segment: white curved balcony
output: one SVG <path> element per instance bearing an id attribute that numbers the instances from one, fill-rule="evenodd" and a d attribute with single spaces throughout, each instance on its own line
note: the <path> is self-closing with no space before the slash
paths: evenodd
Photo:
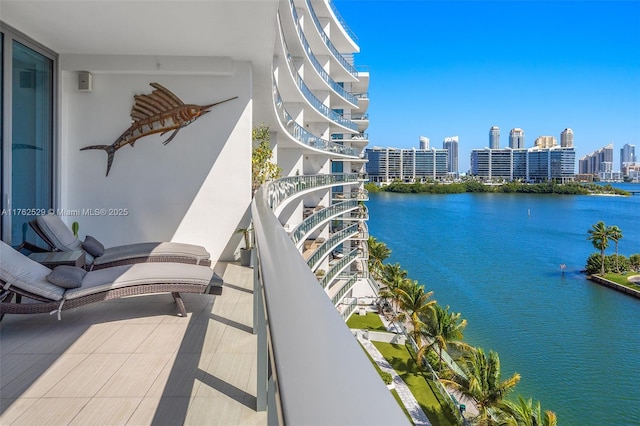
<path id="1" fill-rule="evenodd" d="M 358 256 L 358 249 L 356 248 L 351 251 L 347 254 L 342 257 L 339 261 L 332 265 L 326 273 L 319 281 L 322 288 L 326 289 L 329 284 L 331 284 L 336 277 L 356 260 Z"/>
<path id="2" fill-rule="evenodd" d="M 330 295 L 332 303 L 337 306 L 341 302 L 343 298 L 353 287 L 359 278 L 357 274 L 352 274 L 344 277 L 340 277 L 344 282 L 339 282 L 333 285 L 338 290 L 334 295 Z"/>
<path id="3" fill-rule="evenodd" d="M 350 200 L 344 202 L 332 205 L 313 214 L 301 222 L 291 233 L 291 238 L 298 248 L 300 248 L 303 242 L 312 232 L 332 219 L 349 212 L 358 209 L 358 205 L 356 200 Z"/>
<path id="4" fill-rule="evenodd" d="M 314 149 L 341 156 L 355 157 L 358 158 L 362 155 L 357 148 L 353 148 L 329 141 L 314 135 L 296 122 L 291 115 L 287 112 L 274 80 L 272 86 L 275 113 L 282 128 L 293 140 Z"/>
<path id="5" fill-rule="evenodd" d="M 319 263 L 340 244 L 352 237 L 358 235 L 358 224 L 353 224 L 331 234 L 329 238 L 316 249 L 311 256 L 307 259 L 307 263 L 312 270 L 315 270 Z"/>
<path id="6" fill-rule="evenodd" d="M 343 68 L 356 80 L 358 79 L 357 75 L 357 71 L 353 65 L 343 56 L 333 44 L 330 39 L 324 31 L 323 27 L 318 18 L 312 5 L 310 0 L 306 0 L 306 4 L 315 27 L 320 37 L 332 55 Z"/>
<path id="7" fill-rule="evenodd" d="M 359 182 L 359 174 L 355 173 L 349 173 L 345 174 L 324 174 L 296 176 L 285 177 L 274 181 L 269 184 L 266 195 L 270 207 L 277 215 L 281 210 L 286 205 L 285 201 L 302 194 L 319 189 Z"/>
<path id="8" fill-rule="evenodd" d="M 323 120 L 328 120 L 339 127 L 342 131 L 353 132 L 358 131 L 358 124 L 346 118 L 334 111 L 328 106 L 323 103 L 313 92 L 308 86 L 298 72 L 292 56 L 289 50 L 284 36 L 279 14 L 278 15 L 279 31 L 281 44 L 280 46 L 283 52 L 289 75 L 296 88 L 299 93 Z"/>
<path id="9" fill-rule="evenodd" d="M 320 63 L 314 54 L 305 35 L 303 30 L 299 24 L 299 19 L 293 0 L 289 0 L 290 9 L 294 27 L 307 58 L 315 70 L 325 83 L 344 101 L 348 103 L 350 107 L 357 108 L 359 107 L 360 98 L 351 93 L 346 90 L 331 77 Z"/>

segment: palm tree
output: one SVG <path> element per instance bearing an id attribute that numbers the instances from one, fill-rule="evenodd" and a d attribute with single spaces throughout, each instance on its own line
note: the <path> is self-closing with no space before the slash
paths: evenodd
<path id="1" fill-rule="evenodd" d="M 403 311 L 398 316 L 398 320 L 402 322 L 409 320 L 413 328 L 411 333 L 418 347 L 421 347 L 421 337 L 426 327 L 423 318 L 428 318 L 436 302 L 435 300 L 429 300 L 434 291 L 426 292 L 424 287 L 415 280 L 405 280 L 405 283 L 396 290 L 399 308 Z"/>
<path id="2" fill-rule="evenodd" d="M 507 426 L 557 426 L 557 418 L 555 413 L 551 411 L 546 411 L 542 413 L 540 402 L 538 402 L 534 405 L 531 398 L 526 400 L 519 394 L 517 402 L 509 401 L 504 401 L 500 406 L 500 411 L 501 423 Z"/>
<path id="3" fill-rule="evenodd" d="M 375 277 L 379 279 L 381 275 L 383 267 L 383 261 L 387 259 L 391 255 L 391 250 L 384 243 L 379 241 L 375 237 L 369 236 L 367 244 L 368 244 L 369 258 L 369 268 L 372 273 Z"/>
<path id="4" fill-rule="evenodd" d="M 467 377 L 457 375 L 451 380 L 441 380 L 445 383 L 449 384 L 477 402 L 479 414 L 476 420 L 478 424 L 485 425 L 494 424 L 490 410 L 499 408 L 503 400 L 513 389 L 520 379 L 520 375 L 516 372 L 508 379 L 501 381 L 500 361 L 497 353 L 490 350 L 488 358 L 483 349 L 479 348 L 468 353 L 464 359 L 463 369 Z"/>
<path id="5" fill-rule="evenodd" d="M 618 246 L 619 240 L 623 237 L 621 229 L 618 226 L 614 225 L 608 228 L 608 230 L 610 234 L 609 238 L 615 242 L 616 260 L 616 270 L 619 274 L 620 272 L 618 258 Z"/>
<path id="6" fill-rule="evenodd" d="M 609 245 L 609 240 L 611 237 L 610 228 L 607 227 L 603 221 L 600 221 L 593 225 L 592 224 L 592 228 L 587 231 L 590 235 L 587 239 L 591 241 L 593 245 L 596 249 L 600 250 L 601 254 L 601 274 L 604 275 L 605 271 L 605 250 Z"/>
<path id="7" fill-rule="evenodd" d="M 390 298 L 395 304 L 397 308 L 398 299 L 397 294 L 397 289 L 402 287 L 407 279 L 407 271 L 402 269 L 400 263 L 386 264 L 383 265 L 381 281 L 388 287 L 380 291 L 380 296 L 384 298 Z"/>
<path id="8" fill-rule="evenodd" d="M 442 352 L 447 350 L 449 345 L 466 350 L 470 349 L 468 345 L 461 341 L 463 337 L 463 331 L 467 324 L 466 320 L 460 318 L 461 313 L 457 313 L 449 312 L 449 306 L 443 308 L 436 304 L 426 323 L 425 333 L 433 342 L 420 348 L 417 356 L 420 360 L 430 348 L 437 345 L 441 371 L 443 361 Z"/>

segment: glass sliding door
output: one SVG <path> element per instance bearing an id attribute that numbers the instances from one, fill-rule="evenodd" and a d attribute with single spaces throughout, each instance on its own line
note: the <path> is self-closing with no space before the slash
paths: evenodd
<path id="1" fill-rule="evenodd" d="M 28 226 L 28 222 L 36 216 L 45 213 L 53 207 L 54 123 L 54 60 L 51 56 L 12 36 L 11 32 L 3 32 L 4 41 L 2 52 L 3 89 L 2 94 L 3 103 L 2 120 L 2 186 L 3 196 L 2 239 L 16 246 L 26 240 L 36 243 L 35 236 Z"/>

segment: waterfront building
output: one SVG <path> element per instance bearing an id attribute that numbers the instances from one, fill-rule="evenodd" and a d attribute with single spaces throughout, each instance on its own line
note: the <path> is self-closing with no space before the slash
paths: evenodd
<path id="1" fill-rule="evenodd" d="M 627 178 L 632 182 L 636 183 L 640 183 L 640 164 L 635 164 L 631 165 L 626 165 L 622 171 L 622 175 Z"/>
<path id="2" fill-rule="evenodd" d="M 395 180 L 406 182 L 418 182 L 430 180 L 441 180 L 446 178 L 448 174 L 448 150 L 431 148 L 432 149 L 404 149 L 375 147 L 366 151 L 366 171 L 370 181 L 379 184 L 388 184 Z"/>
<path id="3" fill-rule="evenodd" d="M 537 148 L 552 148 L 557 146 L 557 139 L 553 136 L 538 136 L 540 137 L 536 138 L 534 146 Z"/>
<path id="4" fill-rule="evenodd" d="M 488 148 L 472 150 L 470 159 L 471 169 L 471 175 L 490 181 L 498 179 L 509 180 L 522 180 L 528 182 L 540 182 L 550 180 L 558 180 L 564 182 L 574 180 L 575 176 L 575 150 L 571 148 L 554 147 L 550 148 L 513 149 L 509 148 L 494 150 Z"/>
<path id="5" fill-rule="evenodd" d="M 489 147 L 492 149 L 499 149 L 500 147 L 500 130 L 498 126 L 493 126 L 490 128 L 489 135 Z"/>
<path id="6" fill-rule="evenodd" d="M 582 174 L 591 174 L 595 176 L 601 176 L 605 180 L 613 179 L 617 177 L 610 174 L 613 172 L 613 144 L 611 143 L 579 159 L 578 165 L 579 173 Z"/>
<path id="7" fill-rule="evenodd" d="M 561 133 L 561 147 L 573 147 L 574 135 L 572 129 L 568 128 L 565 128 Z"/>
<path id="8" fill-rule="evenodd" d="M 448 152 L 448 160 L 447 162 L 448 166 L 447 170 L 451 176 L 455 178 L 459 176 L 459 167 L 458 169 L 459 160 L 458 156 L 459 150 L 459 136 L 454 136 L 445 138 L 443 142 L 443 149 L 446 149 Z"/>
<path id="9" fill-rule="evenodd" d="M 514 128 L 510 131 L 509 140 L 509 148 L 514 149 L 521 149 L 525 148 L 525 139 L 524 130 L 520 128 Z"/>
<path id="10" fill-rule="evenodd" d="M 428 149 L 430 148 L 429 143 L 430 145 L 430 140 L 429 138 L 424 136 L 420 136 L 419 141 L 419 149 L 424 150 Z"/>
<path id="11" fill-rule="evenodd" d="M 2 101 L 3 207 L 45 212 L 49 209 L 123 208 L 127 216 L 75 217 L 82 235 L 97 235 L 106 247 L 141 241 L 177 241 L 205 246 L 218 270 L 237 260 L 242 242 L 236 228 L 253 226 L 257 249 L 254 328 L 259 337 L 257 374 L 254 363 L 241 369 L 258 377 L 257 407 L 269 403 L 270 417 L 296 419 L 301 423 L 379 422 L 393 424 L 405 418 L 387 392 L 376 390 L 378 378 L 354 340 L 351 350 L 340 336 L 350 335 L 340 320 L 348 318 L 359 302 L 373 301 L 378 290 L 367 274 L 367 216 L 363 149 L 367 145 L 369 72 L 356 71 L 354 56 L 361 48 L 331 1 L 285 0 L 203 2 L 3 1 L 0 27 L 3 79 Z M 80 150 L 88 145 L 112 143 L 129 127 L 134 95 L 148 95 L 158 84 L 176 94 L 153 106 L 154 111 L 161 110 L 166 102 L 205 105 L 225 101 L 170 135 L 153 134 L 116 153 L 108 173 L 105 153 L 95 150 Z M 252 192 L 252 131 L 262 123 L 267 125 L 274 157 L 284 176 Z M 2 215 L 1 240 L 13 245 L 36 238 L 25 224 L 35 217 Z M 314 366 L 315 374 L 302 382 L 291 377 L 308 377 L 309 371 L 278 370 L 266 344 L 291 368 L 287 358 L 302 359 Z M 314 324 L 315 334 L 335 337 L 336 347 L 296 329 L 288 314 Z M 211 413 L 236 410 L 236 399 L 222 399 L 208 408 Z M 341 360 L 325 371 L 313 358 Z M 277 408 L 279 397 L 288 395 L 297 402 Z M 309 397 L 319 391 L 327 399 L 322 405 Z M 278 391 L 267 395 L 267 377 Z M 150 113 L 132 112 L 133 121 Z M 220 363 L 221 372 L 237 367 Z M 327 299 L 336 310 L 326 311 Z M 264 307 L 270 315 L 258 315 Z M 285 291 L 283 285 L 296 282 Z M 274 307 L 277 300 L 285 309 Z M 294 335 L 296 342 L 286 343 Z"/>
<path id="12" fill-rule="evenodd" d="M 623 171 L 626 166 L 634 165 L 637 161 L 635 151 L 635 146 L 627 143 L 621 148 L 620 153 L 620 163 L 621 171 Z"/>

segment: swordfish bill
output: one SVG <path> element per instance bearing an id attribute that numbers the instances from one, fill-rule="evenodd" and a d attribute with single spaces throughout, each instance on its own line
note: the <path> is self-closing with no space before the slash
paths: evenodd
<path id="1" fill-rule="evenodd" d="M 133 147 L 136 141 L 141 138 L 158 133 L 162 135 L 172 132 L 167 140 L 162 143 L 165 145 L 172 141 L 180 129 L 184 128 L 206 113 L 213 107 L 238 98 L 237 96 L 214 103 L 206 105 L 185 104 L 172 92 L 160 84 L 155 82 L 149 84 L 155 89 L 149 94 L 135 95 L 130 115 L 132 120 L 131 126 L 122 133 L 118 139 L 111 145 L 94 145 L 83 147 L 81 151 L 85 150 L 100 149 L 105 150 L 108 155 L 106 177 L 108 175 L 112 165 L 115 152 L 121 148 L 129 144 Z"/>

